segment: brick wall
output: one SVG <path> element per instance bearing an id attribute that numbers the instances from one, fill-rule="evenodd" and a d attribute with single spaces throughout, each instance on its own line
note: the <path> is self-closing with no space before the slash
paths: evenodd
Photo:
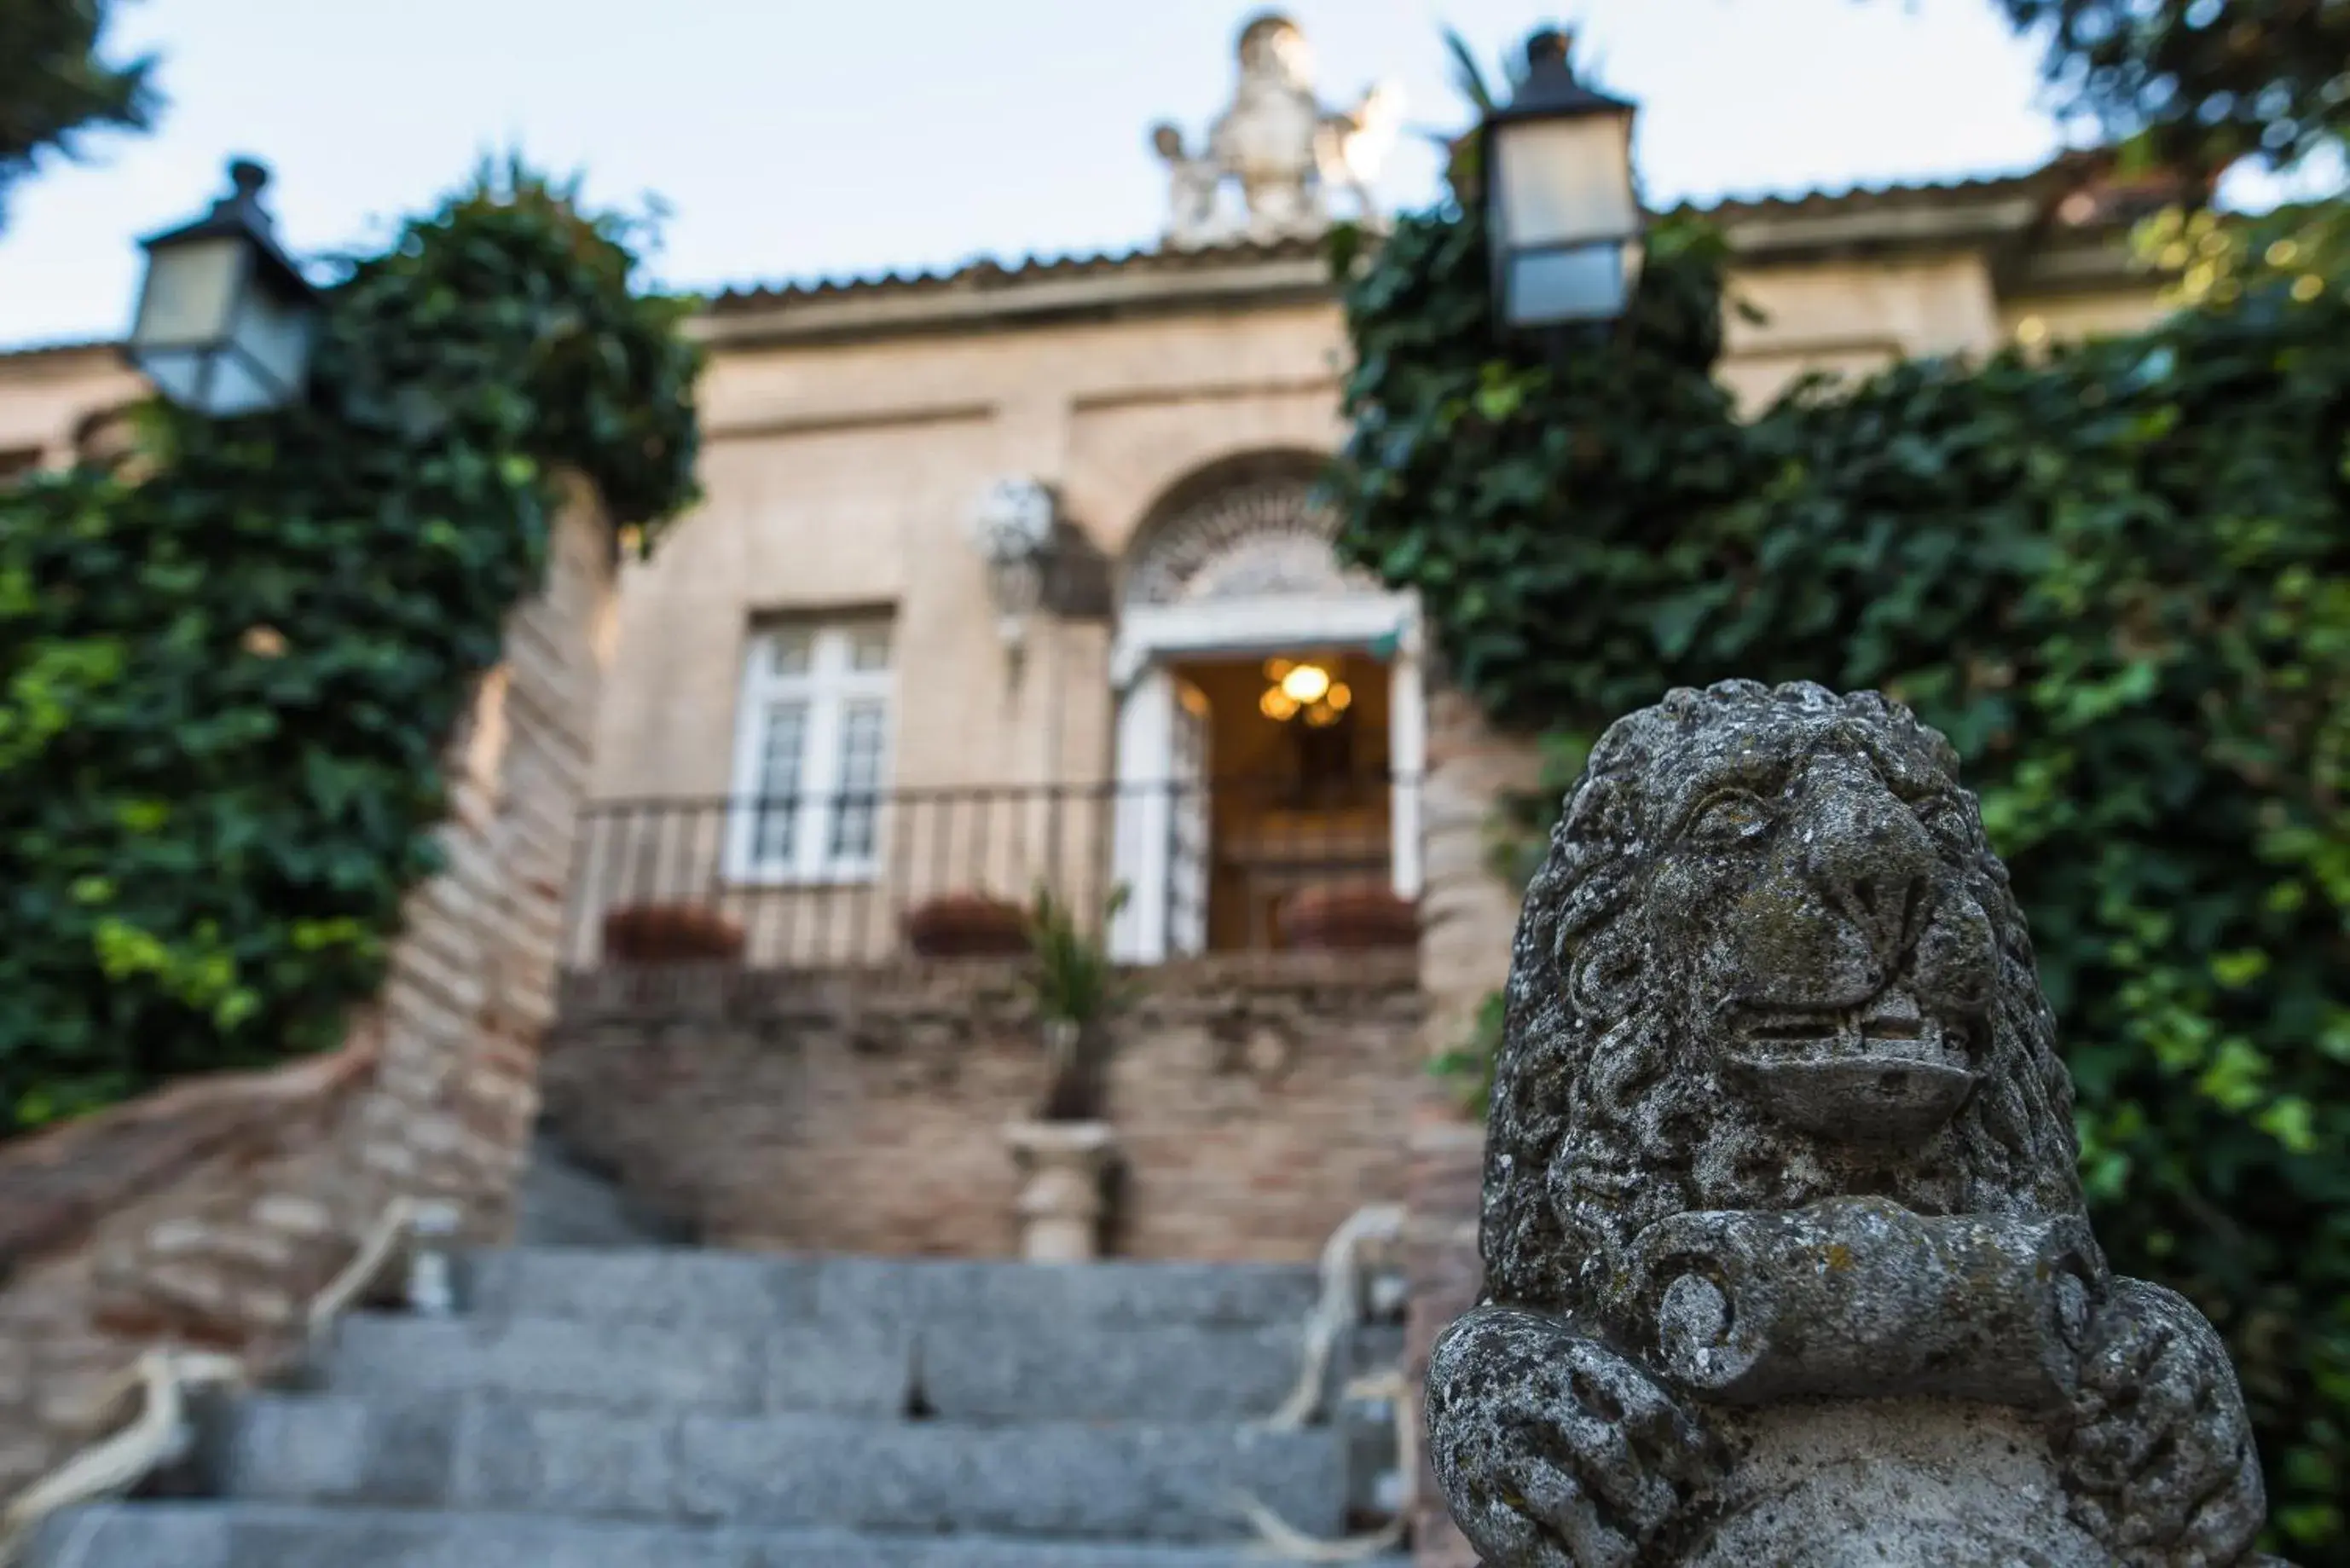
<path id="1" fill-rule="evenodd" d="M 609 641 L 610 530 L 593 495 L 575 485 L 560 517 L 546 591 L 509 616 L 504 661 L 486 676 L 447 753 L 452 811 L 441 834 L 450 868 L 412 895 L 383 993 L 355 1020 L 339 1053 L 258 1075 L 192 1080 L 90 1118 L 0 1147 L 0 1500 L 5 1500 L 121 1413 L 99 1407 L 105 1386 L 146 1346 L 173 1345 L 241 1350 L 265 1370 L 291 1350 L 308 1304 L 395 1196 L 436 1196 L 459 1201 L 475 1235 L 494 1238 L 509 1223 L 513 1189 L 535 1116 L 537 1039 L 552 1015 L 556 944 L 574 826 L 587 784 L 590 728 Z"/>
<path id="2" fill-rule="evenodd" d="M 1467 696 L 1441 685 L 1430 692 L 1424 818 L 1426 875 L 1419 960 L 1429 1004 L 1422 1044 L 1430 1056 L 1450 1051 L 1468 1036 L 1479 1005 L 1506 980 L 1521 896 L 1487 869 L 1488 823 L 1503 795 L 1534 787 L 1539 758 L 1529 740 L 1495 732 Z M 1442 1327 L 1474 1303 L 1482 1286 L 1476 1231 L 1482 1174 L 1482 1132 L 1442 1089 L 1424 1093 L 1409 1124 L 1405 1263 L 1410 1297 L 1407 1314 L 1408 1380 L 1416 1396 L 1424 1380 L 1428 1355 Z M 1418 1568 L 1470 1568 L 1478 1561 L 1446 1513 L 1423 1456 L 1413 1522 L 1413 1551 Z"/>
<path id="3" fill-rule="evenodd" d="M 553 1128 L 574 1151 L 611 1169 L 636 1196 L 710 1241 L 736 1246 L 904 1255 L 1004 1256 L 1014 1251 L 1015 1173 L 1003 1128 L 1032 1116 L 1046 1086 L 1036 1030 L 1011 965 L 974 962 L 917 964 L 853 973 L 608 971 L 572 978 L 541 1083 Z M 1124 1165 L 1110 1247 L 1130 1257 L 1305 1261 L 1357 1207 L 1401 1198 L 1407 1153 L 1401 1136 L 1419 1082 L 1420 1004 L 1410 955 L 1340 959 L 1265 955 L 1176 964 L 1138 976 L 1139 993 L 1109 1025 L 1106 1100 Z"/>

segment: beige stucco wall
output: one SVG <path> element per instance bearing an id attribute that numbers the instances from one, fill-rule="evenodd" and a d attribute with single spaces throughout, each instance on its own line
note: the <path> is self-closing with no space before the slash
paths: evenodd
<path id="1" fill-rule="evenodd" d="M 1336 306 L 1314 305 L 798 348 L 720 350 L 703 389 L 710 435 L 705 504 L 623 587 L 623 650 L 602 732 L 597 792 L 603 796 L 717 795 L 730 788 L 735 696 L 746 628 L 758 615 L 894 606 L 900 675 L 892 778 L 905 787 L 1091 781 L 1107 776 L 1111 703 L 1100 628 L 1078 624 L 1033 651 L 1020 682 L 1011 682 L 981 569 L 963 537 L 964 516 L 985 483 L 1028 472 L 1059 484 L 1070 516 L 1113 559 L 1123 554 L 1155 502 L 1184 476 L 1228 456 L 1275 448 L 1333 451 L 1344 436 L 1336 400 L 1347 349 Z M 1981 255 L 1772 266 L 1736 275 L 1732 289 L 1764 313 L 1765 322 L 1731 321 L 1722 378 L 1750 410 L 1809 369 L 1865 372 L 1905 356 L 1989 350 L 2012 333 Z M 2056 330 L 2137 324 L 2153 307 L 2137 299 L 2042 305 Z"/>
<path id="2" fill-rule="evenodd" d="M 2095 337 L 2136 333 L 2151 326 L 2167 312 L 2158 291 L 2151 286 L 2140 289 L 2043 298 L 2016 298 L 2001 302 L 2001 327 L 2005 338 L 2019 341 L 2075 341 Z"/>
<path id="3" fill-rule="evenodd" d="M 858 346 L 722 351 L 704 384 L 706 501 L 622 587 L 621 673 L 605 715 L 598 790 L 607 796 L 723 794 L 729 787 L 739 672 L 747 631 L 756 617 L 886 607 L 895 610 L 897 688 L 893 780 L 908 787 L 1016 784 L 1100 777 L 1107 759 L 1106 638 L 1083 623 L 1041 631 L 1014 682 L 982 568 L 963 534 L 970 508 L 991 480 L 1027 472 L 1058 483 L 1070 518 L 1107 554 L 1121 551 L 1155 500 L 1189 472 L 1232 452 L 1270 447 L 1336 448 L 1340 323 L 1335 307 L 1316 306 L 1246 313 L 879 341 Z M 1060 700 L 1058 757 L 1045 755 L 1048 704 Z"/>
<path id="4" fill-rule="evenodd" d="M 0 359 L 0 454 L 37 452 L 44 466 L 59 466 L 71 462 L 76 427 L 87 416 L 138 400 L 144 392 L 143 380 L 125 366 L 110 348 L 47 351 Z"/>
<path id="5" fill-rule="evenodd" d="M 1726 318 L 1725 356 L 1719 374 L 1746 412 L 1756 411 L 1800 375 L 1814 371 L 1863 376 L 1903 358 L 1982 351 L 2000 341 L 1999 310 L 1987 265 L 1979 255 L 1962 254 L 1924 260 L 1768 267 L 1731 275 L 1727 293 L 1762 314 L 1759 324 L 1732 310 Z"/>

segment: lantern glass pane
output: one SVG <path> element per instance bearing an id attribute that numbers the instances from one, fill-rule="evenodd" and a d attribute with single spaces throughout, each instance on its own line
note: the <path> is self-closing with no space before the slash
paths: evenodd
<path id="1" fill-rule="evenodd" d="M 1640 217 L 1631 182 L 1630 114 L 1607 113 L 1561 119 L 1505 121 L 1494 129 L 1499 199 L 1491 204 L 1501 244 L 1509 250 L 1557 246 L 1602 238 L 1619 239 L 1637 231 Z"/>
<path id="2" fill-rule="evenodd" d="M 237 347 L 266 381 L 273 383 L 278 396 L 288 396 L 301 386 L 307 364 L 312 314 L 300 304 L 271 291 L 256 289 L 250 293 L 234 333 Z"/>
<path id="3" fill-rule="evenodd" d="M 134 353 L 135 363 L 167 400 L 185 408 L 199 404 L 204 369 L 212 355 L 208 349 L 162 349 Z"/>
<path id="4" fill-rule="evenodd" d="M 1625 246 L 1611 242 L 1559 251 L 1513 256 L 1506 270 L 1505 317 L 1512 326 L 1523 327 L 1586 320 L 1605 320 L 1621 315 L 1626 301 Z"/>
<path id="5" fill-rule="evenodd" d="M 237 297 L 246 277 L 247 243 L 232 235 L 162 245 L 151 252 L 147 276 L 132 333 L 132 344 L 138 348 L 182 348 L 217 343 L 226 337 L 236 311 Z"/>
<path id="6" fill-rule="evenodd" d="M 202 411 L 210 416 L 224 418 L 265 409 L 276 403 L 280 398 L 279 389 L 259 374 L 241 354 L 223 353 L 216 359 L 211 382 L 201 406 Z"/>

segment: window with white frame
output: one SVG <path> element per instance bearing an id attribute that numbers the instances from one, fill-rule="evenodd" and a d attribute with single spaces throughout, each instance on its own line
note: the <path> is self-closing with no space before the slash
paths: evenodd
<path id="1" fill-rule="evenodd" d="M 880 795 L 886 781 L 891 691 L 890 627 L 885 618 L 792 623 L 759 627 L 749 640 L 742 685 L 727 858 L 730 877 L 743 882 L 857 880 L 873 875 L 879 855 Z"/>

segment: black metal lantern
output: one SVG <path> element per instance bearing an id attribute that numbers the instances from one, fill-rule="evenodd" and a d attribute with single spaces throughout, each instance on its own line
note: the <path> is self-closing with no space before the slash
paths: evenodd
<path id="1" fill-rule="evenodd" d="M 274 237 L 272 222 L 259 200 L 269 176 L 262 164 L 240 159 L 228 167 L 233 190 L 198 221 L 140 241 L 147 254 L 146 271 L 126 353 L 161 394 L 176 404 L 210 416 L 226 417 L 282 406 L 298 397 L 306 383 L 317 294 Z"/>
<path id="2" fill-rule="evenodd" d="M 1490 111 L 1482 127 L 1485 219 L 1492 258 L 1495 319 L 1505 331 L 1613 322 L 1624 314 L 1638 283 L 1642 259 L 1643 216 L 1634 186 L 1631 141 L 1636 106 L 1578 84 L 1569 62 L 1570 36 L 1544 29 L 1526 45 L 1527 72 L 1510 103 Z"/>

